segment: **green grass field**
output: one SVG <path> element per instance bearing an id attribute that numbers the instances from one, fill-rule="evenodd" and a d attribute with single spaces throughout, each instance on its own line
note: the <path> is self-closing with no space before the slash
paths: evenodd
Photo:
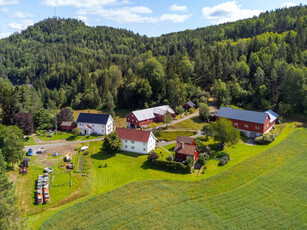
<path id="1" fill-rule="evenodd" d="M 32 145 L 36 145 L 36 143 L 31 135 L 28 139 L 29 140 L 24 140 L 24 145 L 27 146 Z"/>
<path id="2" fill-rule="evenodd" d="M 197 117 L 194 117 L 175 124 L 169 125 L 167 129 L 168 130 L 201 130 L 203 127 L 205 123 L 205 122 L 200 119 L 198 115 Z"/>
<path id="3" fill-rule="evenodd" d="M 195 131 L 155 131 L 153 132 L 155 136 L 158 140 L 171 141 L 176 140 L 177 138 L 177 136 L 185 136 L 187 137 L 192 136 L 197 134 L 197 132 Z"/>
<path id="4" fill-rule="evenodd" d="M 55 132 L 52 137 L 48 137 L 48 133 L 47 132 L 46 136 L 41 136 L 37 135 L 38 138 L 43 141 L 49 141 L 62 140 L 73 141 L 84 140 L 88 140 L 95 139 L 103 137 L 103 136 L 98 135 L 94 135 L 86 136 L 79 135 L 75 137 L 72 133 L 68 132 L 59 132 L 56 136 Z"/>
<path id="5" fill-rule="evenodd" d="M 171 174 L 138 167 L 143 156 L 123 153 L 116 155 L 117 161 L 112 161 L 114 156 L 93 155 L 93 161 L 94 171 L 91 177 L 93 189 L 97 194 L 127 183 L 128 176 L 132 183 L 76 204 L 57 212 L 42 224 L 41 229 L 154 229 L 290 229 L 307 229 L 307 168 L 305 164 L 307 157 L 307 129 L 299 129 L 282 141 L 278 141 L 262 152 L 244 161 L 213 177 L 192 182 L 174 181 L 177 180 L 191 180 L 191 175 Z M 133 182 L 142 179 L 154 179 L 158 177 L 170 180 L 141 181 Z M 108 167 L 96 169 L 103 162 L 108 162 Z M 127 164 L 132 162 L 130 158 L 134 159 L 135 164 L 127 168 Z"/>

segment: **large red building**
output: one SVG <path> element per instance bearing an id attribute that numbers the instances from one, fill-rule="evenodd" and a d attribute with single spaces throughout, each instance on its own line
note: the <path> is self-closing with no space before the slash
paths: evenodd
<path id="1" fill-rule="evenodd" d="M 130 114 L 126 116 L 127 128 L 138 128 L 144 125 L 154 122 L 159 122 L 163 121 L 164 116 L 168 113 L 171 114 L 172 118 L 176 118 L 175 112 L 167 105 L 163 105 L 165 106 L 160 106 L 147 109 L 140 110 L 131 112 Z"/>
<path id="2" fill-rule="evenodd" d="M 175 148 L 174 147 L 175 156 L 175 160 L 178 161 L 185 161 L 189 155 L 191 157 L 194 161 L 198 159 L 199 155 L 199 151 L 197 147 L 194 143 L 194 139 L 192 138 L 180 136 L 178 136 L 176 142 L 177 142 Z"/>
<path id="3" fill-rule="evenodd" d="M 216 116 L 217 119 L 222 118 L 226 118 L 232 121 L 234 127 L 239 130 L 243 133 L 248 137 L 254 138 L 262 135 L 270 131 L 273 126 L 275 125 L 279 115 L 274 112 L 270 110 L 264 112 L 260 112 L 245 110 L 235 109 L 231 108 L 221 107 Z"/>

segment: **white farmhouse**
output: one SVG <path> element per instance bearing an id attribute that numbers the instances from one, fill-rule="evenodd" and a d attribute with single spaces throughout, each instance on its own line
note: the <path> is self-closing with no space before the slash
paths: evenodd
<path id="1" fill-rule="evenodd" d="M 151 131 L 147 131 L 130 129 L 120 128 L 116 128 L 115 132 L 116 132 L 119 138 L 122 142 L 122 146 L 121 150 L 126 151 L 144 154 L 146 154 L 155 149 L 156 145 L 156 139 L 152 132 Z"/>
<path id="2" fill-rule="evenodd" d="M 96 134 L 99 135 L 106 135 L 112 132 L 113 130 L 113 125 L 114 121 L 111 115 L 107 114 L 98 114 L 84 113 L 80 113 L 77 119 L 76 124 L 77 122 L 77 127 L 81 129 L 81 134 L 86 135 Z"/>

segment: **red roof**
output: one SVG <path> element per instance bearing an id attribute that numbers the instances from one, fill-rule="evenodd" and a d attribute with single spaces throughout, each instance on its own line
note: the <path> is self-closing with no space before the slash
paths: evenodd
<path id="1" fill-rule="evenodd" d="M 131 129 L 121 128 L 116 128 L 115 132 L 116 132 L 119 138 L 119 139 L 132 140 L 142 142 L 148 142 L 151 132 L 152 131 L 147 131 Z"/>
<path id="2" fill-rule="evenodd" d="M 182 147 L 182 143 L 177 143 L 174 149 L 174 152 L 177 153 L 181 154 L 194 156 L 195 153 L 197 149 L 195 145 L 183 144 L 183 145 Z"/>
<path id="3" fill-rule="evenodd" d="M 86 128 L 91 129 L 93 129 L 91 127 L 87 125 Z"/>

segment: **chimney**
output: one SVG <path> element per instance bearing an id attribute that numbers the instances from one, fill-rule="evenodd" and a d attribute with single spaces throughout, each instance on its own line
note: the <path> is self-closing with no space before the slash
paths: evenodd
<path id="1" fill-rule="evenodd" d="M 184 149 L 184 142 L 181 142 L 181 149 Z"/>

